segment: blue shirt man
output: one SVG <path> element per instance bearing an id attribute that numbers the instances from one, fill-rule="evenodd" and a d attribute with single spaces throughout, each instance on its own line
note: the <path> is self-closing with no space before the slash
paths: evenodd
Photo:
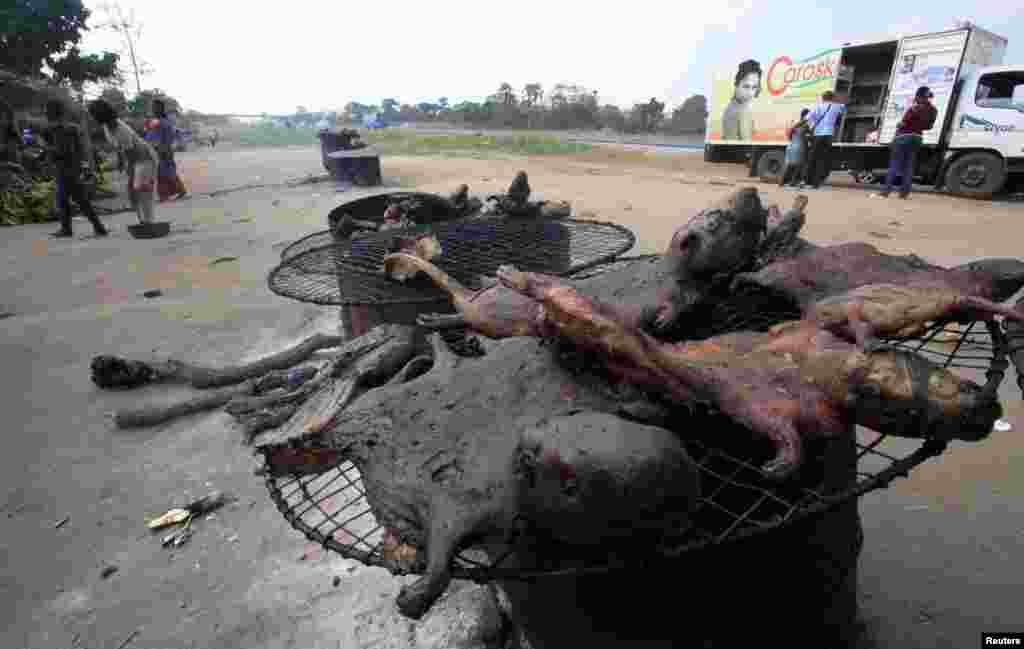
<path id="1" fill-rule="evenodd" d="M 834 136 L 835 127 L 839 119 L 846 111 L 846 106 L 840 103 L 834 101 L 834 95 L 830 92 L 826 92 L 823 96 L 821 101 L 812 111 L 808 118 L 809 123 L 814 125 L 813 136 Z"/>
<path id="2" fill-rule="evenodd" d="M 805 188 L 812 189 L 817 189 L 827 177 L 831 171 L 831 149 L 836 126 L 840 117 L 846 112 L 846 106 L 839 102 L 835 102 L 834 92 L 827 91 L 821 97 L 822 101 L 813 109 L 807 120 L 813 127 L 813 139 L 809 149 L 809 154 L 805 170 Z"/>

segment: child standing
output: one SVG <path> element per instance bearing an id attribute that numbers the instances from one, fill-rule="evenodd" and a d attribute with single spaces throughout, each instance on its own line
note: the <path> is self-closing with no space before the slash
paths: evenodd
<path id="1" fill-rule="evenodd" d="M 809 125 L 806 118 L 810 110 L 805 108 L 801 112 L 799 120 L 787 130 L 787 137 L 789 144 L 786 149 L 783 173 L 779 184 L 781 188 L 787 185 L 797 186 L 803 175 L 803 169 L 807 153 L 807 139 L 809 131 Z"/>

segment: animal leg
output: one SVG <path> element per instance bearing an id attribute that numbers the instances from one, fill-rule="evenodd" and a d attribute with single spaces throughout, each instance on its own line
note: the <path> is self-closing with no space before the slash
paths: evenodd
<path id="1" fill-rule="evenodd" d="M 802 445 L 800 437 L 793 422 L 782 418 L 775 417 L 767 421 L 762 420 L 756 430 L 765 435 L 772 441 L 776 448 L 776 454 L 774 458 L 760 468 L 766 477 L 775 480 L 783 480 L 791 476 L 798 468 L 802 460 Z"/>
<path id="2" fill-rule="evenodd" d="M 471 516 L 456 505 L 449 504 L 432 508 L 430 526 L 426 546 L 427 559 L 424 576 L 400 590 L 396 600 L 396 605 L 402 614 L 411 619 L 420 619 L 446 590 L 452 579 L 451 564 L 462 540 L 478 526 L 483 518 L 479 516 Z"/>
<path id="3" fill-rule="evenodd" d="M 469 326 L 463 314 L 421 314 L 417 316 L 417 324 L 428 329 L 435 330 L 463 328 Z"/>
<path id="4" fill-rule="evenodd" d="M 445 516 L 435 515 L 427 542 L 427 566 L 424 576 L 411 584 L 402 588 L 396 599 L 396 604 L 400 612 L 406 617 L 416 620 L 421 618 L 444 592 L 452 580 L 450 565 L 456 550 L 455 540 L 445 527 L 451 523 L 444 520 Z"/>
<path id="5" fill-rule="evenodd" d="M 850 304 L 847 311 L 847 327 L 857 346 L 866 353 L 871 353 L 880 349 L 885 344 L 877 337 L 878 329 L 877 325 L 864 317 L 863 305 L 858 303 Z"/>
<path id="6" fill-rule="evenodd" d="M 963 296 L 957 300 L 956 307 L 960 310 L 991 316 L 1000 315 L 1010 320 L 1024 322 L 1024 311 L 1017 307 L 1013 307 L 997 303 L 987 299 L 975 296 Z"/>

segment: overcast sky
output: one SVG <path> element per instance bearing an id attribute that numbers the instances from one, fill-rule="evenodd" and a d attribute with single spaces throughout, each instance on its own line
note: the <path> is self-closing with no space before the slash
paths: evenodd
<path id="1" fill-rule="evenodd" d="M 627 107 L 654 96 L 674 107 L 692 93 L 707 93 L 713 66 L 733 66 L 745 57 L 764 60 L 783 54 L 802 58 L 846 41 L 862 41 L 897 33 L 949 29 L 955 18 L 964 18 L 1010 39 L 1006 62 L 1024 62 L 1024 12 L 1001 8 L 999 3 L 974 3 L 969 14 L 954 0 L 859 0 L 819 9 L 812 2 L 733 0 L 613 3 L 520 0 L 506 3 L 454 0 L 372 3 L 312 0 L 270 4 L 224 0 L 122 0 L 122 7 L 133 10 L 144 25 L 138 53 L 155 69 L 142 86 L 163 89 L 187 107 L 210 113 L 286 113 L 303 104 L 313 110 L 342 107 L 351 100 L 374 104 L 389 96 L 403 102 L 481 100 L 506 81 L 518 89 L 533 81 L 548 89 L 557 82 L 574 83 L 598 90 L 601 102 Z M 115 49 L 116 37 L 95 29 L 84 39 L 83 50 Z M 86 0 L 88 8 L 97 9 L 102 2 Z M 98 10 L 89 24 L 97 24 Z"/>

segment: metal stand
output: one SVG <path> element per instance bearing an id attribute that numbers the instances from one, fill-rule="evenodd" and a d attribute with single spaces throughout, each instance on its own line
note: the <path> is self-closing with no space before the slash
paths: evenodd
<path id="1" fill-rule="evenodd" d="M 858 637 L 857 608 L 857 562 L 864 538 L 856 499 L 779 530 L 725 546 L 684 554 L 680 559 L 647 570 L 635 568 L 601 574 L 550 576 L 531 582 L 500 579 L 496 584 L 499 602 L 515 629 L 520 649 L 552 649 L 565 647 L 663 649 L 682 646 L 711 647 L 766 646 L 774 641 L 785 647 L 854 647 Z M 855 483 L 857 452 L 851 435 L 848 443 L 832 443 L 823 460 L 824 472 L 837 491 Z M 539 568 L 544 557 L 542 547 L 518 547 L 502 567 L 530 570 Z"/>

